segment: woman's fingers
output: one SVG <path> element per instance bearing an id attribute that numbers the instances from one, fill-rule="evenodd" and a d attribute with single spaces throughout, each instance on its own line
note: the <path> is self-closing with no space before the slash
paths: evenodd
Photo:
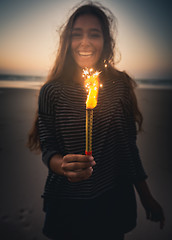
<path id="1" fill-rule="evenodd" d="M 84 169 L 94 166 L 96 164 L 95 161 L 88 161 L 90 162 L 86 161 L 88 162 L 71 162 L 67 163 L 63 162 L 61 167 L 63 167 L 61 168 L 65 171 L 75 171 Z"/>
<path id="2" fill-rule="evenodd" d="M 156 222 L 160 222 L 160 228 L 162 229 L 164 226 L 165 222 L 165 218 L 164 213 L 162 208 L 159 204 L 158 202 L 153 199 L 152 199 L 151 203 L 148 207 L 147 205 L 146 211 L 147 219 L 151 219 L 149 220 Z"/>
<path id="3" fill-rule="evenodd" d="M 93 156 L 82 155 L 76 154 L 68 154 L 63 157 L 63 161 L 67 163 L 72 162 L 84 162 L 88 161 L 89 162 L 94 160 Z"/>
<path id="4" fill-rule="evenodd" d="M 92 167 L 96 164 L 93 157 L 91 156 L 81 155 L 73 154 L 69 154 L 63 157 L 63 161 L 61 165 L 62 171 L 63 169 L 64 174 L 68 179 L 68 180 L 72 182 L 76 182 L 84 180 L 88 178 L 92 175 L 93 169 Z"/>
<path id="5" fill-rule="evenodd" d="M 160 229 L 164 229 L 163 228 L 165 224 L 165 218 L 163 214 L 158 214 L 160 215 L 154 214 L 152 214 L 150 218 L 150 220 L 156 222 L 160 222 Z"/>
<path id="6" fill-rule="evenodd" d="M 73 182 L 77 182 L 88 179 L 92 174 L 93 170 L 93 168 L 91 167 L 88 168 L 83 170 L 75 171 L 69 171 L 65 172 L 65 176 L 67 177 L 69 181 Z"/>
<path id="7" fill-rule="evenodd" d="M 80 155 L 73 154 L 69 154 L 63 157 L 63 161 L 61 166 L 64 172 L 65 171 L 73 171 L 85 169 L 93 166 L 96 164 L 93 157 L 92 156 Z"/>

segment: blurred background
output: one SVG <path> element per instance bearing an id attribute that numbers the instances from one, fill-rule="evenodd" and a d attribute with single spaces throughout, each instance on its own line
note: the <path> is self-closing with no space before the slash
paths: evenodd
<path id="1" fill-rule="evenodd" d="M 52 0 L 13 0 L 1 0 L 0 15 L 0 29 L 1 33 L 0 50 L 0 73 L 27 75 L 46 75 L 53 63 L 55 56 L 59 40 L 57 31 L 62 24 L 67 20 L 72 8 L 80 2 L 75 0 L 68 1 Z M 172 58 L 171 45 L 172 39 L 171 18 L 171 1 L 147 0 L 143 1 L 139 0 L 99 0 L 98 2 L 110 9 L 118 19 L 118 33 L 117 44 L 122 56 L 121 62 L 117 65 L 121 70 L 125 69 L 136 78 L 171 78 L 172 74 L 171 62 Z"/>
<path id="2" fill-rule="evenodd" d="M 59 41 L 58 29 L 68 18 L 73 7 L 81 1 L 53 0 L 1 0 L 0 5 L 0 131 L 0 157 L 1 161 L 0 188 L 0 239 L 5 240 L 42 240 L 46 239 L 41 233 L 44 217 L 42 210 L 42 201 L 41 197 L 48 171 L 41 161 L 41 155 L 35 155 L 26 148 L 27 136 L 32 123 L 37 106 L 37 99 L 40 87 L 44 82 L 49 71 L 54 61 Z M 121 61 L 116 65 L 119 70 L 125 70 L 139 83 L 136 92 L 139 105 L 144 117 L 144 133 L 138 135 L 138 144 L 144 167 L 149 177 L 148 182 L 153 194 L 162 205 L 166 216 L 166 224 L 164 230 L 160 230 L 158 225 L 146 220 L 145 214 L 138 198 L 138 225 L 131 233 L 126 234 L 126 240 L 172 240 L 172 192 L 171 188 L 172 176 L 172 114 L 171 110 L 172 98 L 172 53 L 171 44 L 172 40 L 171 15 L 171 1 L 167 0 L 162 1 L 156 0 L 149 1 L 133 0 L 100 0 L 99 2 L 112 11 L 118 20 L 117 46 L 121 54 Z M 117 53 L 117 61 L 119 56 Z"/>

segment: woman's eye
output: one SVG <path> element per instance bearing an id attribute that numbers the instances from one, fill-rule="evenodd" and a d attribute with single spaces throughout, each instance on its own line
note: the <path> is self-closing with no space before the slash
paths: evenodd
<path id="1" fill-rule="evenodd" d="M 93 34 L 90 34 L 90 37 L 93 38 L 100 38 L 101 37 L 100 34 L 95 34 L 97 33 Z"/>
<path id="2" fill-rule="evenodd" d="M 78 38 L 82 37 L 82 34 L 78 33 L 72 33 L 72 38 Z"/>

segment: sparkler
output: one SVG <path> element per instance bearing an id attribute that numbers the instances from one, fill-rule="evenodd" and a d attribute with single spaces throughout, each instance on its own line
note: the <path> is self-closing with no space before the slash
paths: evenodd
<path id="1" fill-rule="evenodd" d="M 88 93 L 87 95 L 86 106 L 86 145 L 85 154 L 88 155 L 92 155 L 92 138 L 93 120 L 93 110 L 96 106 L 97 105 L 97 101 L 99 86 L 103 86 L 99 84 L 99 82 L 98 75 L 99 77 L 100 72 L 93 72 L 93 69 L 84 69 L 83 72 L 83 76 L 85 79 L 85 86 Z"/>

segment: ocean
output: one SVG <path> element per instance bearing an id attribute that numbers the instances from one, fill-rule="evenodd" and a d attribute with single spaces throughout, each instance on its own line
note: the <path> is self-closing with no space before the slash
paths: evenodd
<path id="1" fill-rule="evenodd" d="M 46 80 L 46 77 L 44 76 L 39 76 L 21 75 L 4 74 L 0 74 L 0 88 L 17 88 L 30 89 L 34 89 L 38 90 L 43 85 Z"/>
<path id="2" fill-rule="evenodd" d="M 40 87 L 44 84 L 46 80 L 46 76 L 38 76 L 20 75 L 4 74 L 0 74 L 0 88 L 15 88 L 34 89 L 40 89 Z M 165 89 L 172 89 L 172 79 L 135 79 L 138 88 Z"/>

